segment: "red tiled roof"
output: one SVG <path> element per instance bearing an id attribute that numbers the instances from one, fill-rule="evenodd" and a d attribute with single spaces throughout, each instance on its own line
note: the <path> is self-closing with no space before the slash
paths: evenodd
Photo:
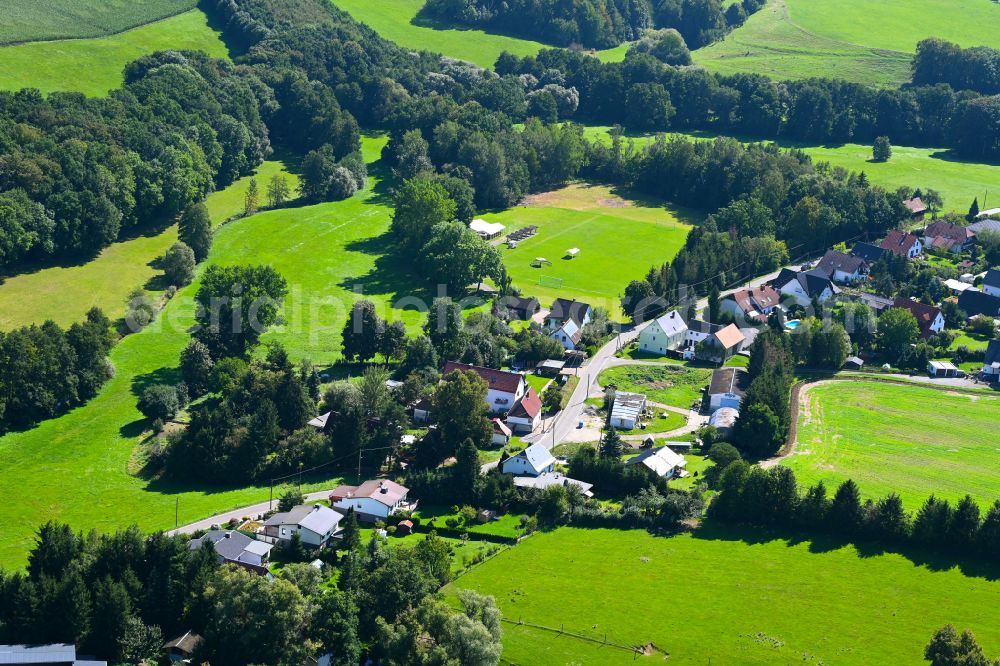
<path id="1" fill-rule="evenodd" d="M 893 303 L 893 307 L 905 309 L 909 310 L 914 316 L 920 326 L 923 337 L 928 337 L 931 333 L 930 326 L 941 312 L 939 308 L 921 303 L 908 298 L 897 297 Z"/>
<path id="2" fill-rule="evenodd" d="M 444 367 L 443 376 L 455 371 L 472 371 L 477 373 L 486 383 L 490 389 L 513 394 L 517 392 L 523 379 L 523 375 L 494 369 L 475 366 L 454 361 L 448 361 Z"/>
<path id="3" fill-rule="evenodd" d="M 898 254 L 907 254 L 918 240 L 915 235 L 896 229 L 892 229 L 888 234 L 886 238 L 881 242 L 879 247 L 885 250 Z"/>
<path id="4" fill-rule="evenodd" d="M 904 206 L 913 214 L 925 213 L 928 209 L 919 197 L 915 197 L 903 201 Z"/>
<path id="5" fill-rule="evenodd" d="M 542 404 L 539 397 L 533 388 L 529 388 L 525 395 L 518 401 L 510 411 L 508 415 L 521 418 L 527 417 L 533 419 L 540 413 Z"/>
<path id="6" fill-rule="evenodd" d="M 924 236 L 928 238 L 944 238 L 953 242 L 951 244 L 964 244 L 975 235 L 968 228 L 942 220 L 938 220 L 927 226 L 924 232 Z"/>

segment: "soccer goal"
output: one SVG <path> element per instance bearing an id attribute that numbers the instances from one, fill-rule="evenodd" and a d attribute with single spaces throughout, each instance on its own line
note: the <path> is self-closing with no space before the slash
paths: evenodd
<path id="1" fill-rule="evenodd" d="M 539 286 L 551 288 L 562 288 L 564 279 L 562 278 L 544 275 L 539 277 L 538 282 Z"/>

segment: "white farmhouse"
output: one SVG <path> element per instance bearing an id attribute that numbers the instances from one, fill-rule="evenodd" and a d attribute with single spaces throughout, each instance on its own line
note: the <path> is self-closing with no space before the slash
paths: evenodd
<path id="1" fill-rule="evenodd" d="M 339 530 L 339 524 L 344 515 L 321 504 L 295 506 L 288 512 L 276 513 L 265 521 L 262 539 L 269 543 L 288 542 L 296 532 L 300 537 L 303 544 L 315 547 L 325 546 Z"/>
<path id="2" fill-rule="evenodd" d="M 688 328 L 683 318 L 677 310 L 672 310 L 653 321 L 640 332 L 639 339 L 639 350 L 650 354 L 665 355 L 671 350 L 675 350 L 683 345 L 687 334 Z"/>
<path id="3" fill-rule="evenodd" d="M 354 508 L 359 519 L 370 522 L 386 519 L 398 510 L 415 508 L 416 504 L 408 501 L 408 488 L 389 480 L 368 480 L 358 486 L 341 485 L 334 489 L 330 496 L 331 506 L 342 513 Z"/>
<path id="4" fill-rule="evenodd" d="M 626 461 L 626 465 L 642 464 L 658 476 L 669 479 L 682 474 L 687 462 L 684 457 L 665 446 L 657 448 L 648 449 Z"/>
<path id="5" fill-rule="evenodd" d="M 496 414 L 505 413 L 511 410 L 527 391 L 527 384 L 524 376 L 520 374 L 466 364 L 454 361 L 448 361 L 445 366 L 442 374 L 446 376 L 452 372 L 459 371 L 472 371 L 478 374 L 487 384 L 487 392 L 486 401 L 491 413 Z"/>
<path id="6" fill-rule="evenodd" d="M 545 473 L 554 471 L 555 460 L 550 451 L 540 444 L 531 444 L 521 452 L 502 461 L 502 473 L 511 474 L 517 476 L 538 476 Z"/>

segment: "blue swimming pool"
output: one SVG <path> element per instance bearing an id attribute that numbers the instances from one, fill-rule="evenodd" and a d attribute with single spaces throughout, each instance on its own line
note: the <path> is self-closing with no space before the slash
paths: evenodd
<path id="1" fill-rule="evenodd" d="M 793 319 L 795 320 L 790 320 L 785 323 L 785 327 L 790 330 L 794 330 L 802 323 L 797 319 Z"/>

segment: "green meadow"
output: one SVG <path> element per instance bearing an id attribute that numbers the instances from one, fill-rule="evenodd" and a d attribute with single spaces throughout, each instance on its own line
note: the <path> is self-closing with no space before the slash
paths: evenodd
<path id="1" fill-rule="evenodd" d="M 690 408 L 693 402 L 701 398 L 703 389 L 710 381 L 712 370 L 708 368 L 694 367 L 677 363 L 645 364 L 611 367 L 600 374 L 598 381 L 601 386 L 615 385 L 621 391 L 644 393 L 650 401 L 680 408 Z"/>
<path id="2" fill-rule="evenodd" d="M 536 296 L 545 307 L 556 297 L 574 298 L 607 308 L 613 316 L 620 315 L 619 298 L 630 281 L 644 276 L 650 267 L 672 260 L 682 246 L 692 223 L 699 221 L 700 217 L 688 211 L 668 207 L 661 203 L 631 198 L 627 193 L 620 195 L 603 186 L 575 184 L 557 191 L 527 197 L 525 204 L 502 212 L 482 215 L 486 221 L 503 223 L 506 227 L 504 234 L 529 226 L 538 226 L 537 235 L 522 241 L 515 250 L 501 244 L 501 252 L 507 269 L 515 284 L 527 295 Z M 579 248 L 579 254 L 571 258 L 566 252 L 572 248 Z M 539 258 L 546 259 L 548 263 L 536 267 Z"/>
<path id="3" fill-rule="evenodd" d="M 162 292 L 163 285 L 154 279 L 162 273 L 152 265 L 177 239 L 176 224 L 161 231 L 155 231 L 113 244 L 90 261 L 74 265 L 47 267 L 13 276 L 0 283 L 0 331 L 51 319 L 64 327 L 81 320 L 90 307 L 99 307 L 113 319 L 124 316 L 128 294 L 137 287 L 146 287 L 149 294 L 156 296 Z M 216 224 L 243 211 L 245 193 L 249 183 L 248 176 L 208 197 L 206 204 Z M 298 177 L 288 172 L 284 163 L 279 161 L 266 161 L 259 167 L 256 176 L 261 192 L 266 192 L 266 183 L 275 174 L 284 173 L 294 187 Z"/>
<path id="4" fill-rule="evenodd" d="M 826 162 L 833 166 L 856 172 L 865 172 L 871 182 L 891 190 L 904 186 L 925 189 L 934 189 L 941 193 L 945 211 L 966 212 L 973 199 L 978 197 L 981 204 L 986 192 L 1000 181 L 1000 166 L 957 160 L 945 149 L 892 146 L 892 158 L 883 164 L 871 160 L 871 146 L 853 143 L 825 146 L 808 145 L 796 142 L 777 141 L 781 147 L 799 149 L 811 156 L 815 162 Z M 591 125 L 585 127 L 585 136 L 591 140 L 607 140 L 608 126 Z M 672 133 L 698 140 L 710 140 L 718 136 L 706 132 Z M 652 134 L 637 134 L 627 136 L 641 146 L 652 139 Z"/>
<path id="5" fill-rule="evenodd" d="M 203 51 L 214 57 L 228 58 L 228 51 L 218 32 L 209 27 L 207 17 L 200 10 L 192 10 L 105 37 L 82 39 L 69 39 L 0 46 L 0 89 L 15 90 L 27 87 L 36 88 L 47 94 L 56 91 L 73 91 L 95 96 L 104 95 L 121 84 L 123 68 L 129 62 L 149 53 L 166 49 Z"/>
<path id="6" fill-rule="evenodd" d="M 855 547 L 817 542 L 789 541 L 708 524 L 689 534 L 660 538 L 643 531 L 560 528 L 552 532 L 536 534 L 459 578 L 449 589 L 468 588 L 495 596 L 505 618 L 503 660 L 507 663 L 540 665 L 668 663 L 701 666 L 708 664 L 919 664 L 932 633 L 946 623 L 973 630 L 988 655 L 1000 654 L 1000 585 L 993 570 L 988 578 L 968 576 L 957 568 L 914 563 L 900 555 L 860 552 Z M 656 646 L 647 657 L 600 644 L 605 640 L 627 646 Z M 558 632 L 562 629 L 591 638 L 593 642 Z M 534 628 L 518 621 L 549 627 L 555 632 Z"/>
<path id="7" fill-rule="evenodd" d="M 368 25 L 385 38 L 407 48 L 437 52 L 453 58 L 469 61 L 482 67 L 492 69 L 498 56 L 505 51 L 521 56 L 534 55 L 541 49 L 550 47 L 540 42 L 460 27 L 435 25 L 416 17 L 425 0 L 332 0 L 336 6 L 346 11 L 355 19 Z M 619 61 L 623 59 L 628 46 L 623 45 L 616 48 L 595 53 L 602 61 Z"/>
<path id="8" fill-rule="evenodd" d="M 0 44 L 44 40 L 95 37 L 111 34 L 174 15 L 195 7 L 197 0 L 37 0 L 33 2 L 14 2 L 5 4 L 3 22 L 0 26 Z"/>
<path id="9" fill-rule="evenodd" d="M 877 498 L 896 491 L 910 510 L 916 511 L 930 493 L 953 502 L 968 494 L 985 506 L 1000 498 L 1000 463 L 996 460 L 1000 447 L 997 432 L 1000 427 L 1000 397 L 987 392 L 970 394 L 925 387 L 874 382 L 833 382 L 809 387 L 801 412 L 795 451 L 781 463 L 793 469 L 801 487 L 823 480 L 831 491 L 846 478 L 853 478 L 864 496 Z"/>
<path id="10" fill-rule="evenodd" d="M 135 405 L 139 393 L 151 383 L 176 381 L 178 355 L 189 339 L 187 330 L 193 322 L 193 296 L 199 287 L 197 281 L 177 293 L 149 328 L 125 338 L 110 353 L 117 373 L 91 402 L 31 430 L 0 437 L 0 486 L 6 490 L 12 517 L 0 536 L 0 561 L 11 567 L 22 566 L 37 526 L 48 519 L 65 521 L 76 527 L 109 531 L 135 522 L 146 531 L 174 527 L 175 509 L 181 523 L 268 498 L 268 487 L 210 487 L 178 481 L 142 477 L 139 445 L 147 428 Z M 388 259 L 383 255 L 390 216 L 375 165 L 370 187 L 350 200 L 267 212 L 226 225 L 218 232 L 208 264 L 269 263 L 288 279 L 290 295 L 285 310 L 285 324 L 264 336 L 285 343 L 294 357 L 309 356 L 319 363 L 338 357 L 341 320 L 337 321 L 333 313 L 346 311 L 355 284 L 364 285 L 365 296 L 385 304 L 397 289 L 410 288 L 413 278 L 398 269 L 398 261 L 388 260 L 388 268 L 378 272 L 376 265 Z M 315 321 L 300 322 L 294 317 L 327 298 L 344 303 L 319 312 Z M 385 141 L 385 137 L 364 139 L 365 155 L 373 162 Z M 415 311 L 402 311 L 395 313 L 412 325 L 420 316 Z M 335 480 L 319 478 L 306 485 L 310 488 L 328 487 Z"/>
<path id="11" fill-rule="evenodd" d="M 712 71 L 724 74 L 747 72 L 763 74 L 779 79 L 829 77 L 884 86 L 897 86 L 908 81 L 910 60 L 918 42 L 927 37 L 940 37 L 967 47 L 982 45 L 996 47 L 1000 42 L 995 26 L 1000 22 L 1000 6 L 989 0 L 966 0 L 958 5 L 947 0 L 881 0 L 877 2 L 862 0 L 772 0 L 725 39 L 693 52 L 695 62 Z"/>

